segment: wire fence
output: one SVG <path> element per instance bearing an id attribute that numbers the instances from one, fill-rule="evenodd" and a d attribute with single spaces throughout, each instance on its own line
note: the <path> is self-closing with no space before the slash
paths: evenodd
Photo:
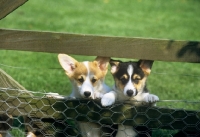
<path id="1" fill-rule="evenodd" d="M 3 134 L 10 134 L 11 136 L 18 137 L 24 136 L 29 132 L 35 133 L 36 135 L 56 137 L 65 136 L 95 136 L 114 136 L 121 130 L 124 134 L 128 136 L 127 126 L 132 128 L 140 136 L 151 136 L 155 137 L 160 136 L 200 136 L 200 102 L 180 101 L 175 100 L 171 101 L 165 100 L 157 102 L 157 106 L 155 107 L 150 104 L 145 104 L 141 102 L 130 102 L 122 103 L 118 102 L 110 107 L 102 107 L 99 100 L 74 99 L 70 98 L 59 99 L 51 97 L 53 94 L 42 93 L 10 88 L 0 88 L 0 128 L 0 132 Z"/>

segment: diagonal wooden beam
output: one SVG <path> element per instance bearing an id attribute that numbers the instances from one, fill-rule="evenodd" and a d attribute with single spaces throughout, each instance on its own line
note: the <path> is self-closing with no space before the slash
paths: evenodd
<path id="1" fill-rule="evenodd" d="M 1 69 L 0 70 L 0 87 L 7 88 L 14 88 L 24 90 L 26 89 L 16 81 L 9 75 Z"/>
<path id="2" fill-rule="evenodd" d="M 118 37 L 99 36 L 93 35 L 83 35 L 63 33 L 44 32 L 30 31 L 10 30 L 6 30 L 0 29 L 0 49 L 13 50 L 32 51 L 39 52 L 62 53 L 84 55 L 95 56 L 116 57 L 123 58 L 144 59 L 162 61 L 188 62 L 200 62 L 200 41 L 184 41 L 161 39 L 148 39 L 140 38 Z"/>
<path id="3" fill-rule="evenodd" d="M 0 0 L 0 19 L 4 18 L 5 17 L 10 13 L 26 2 L 29 0 Z"/>

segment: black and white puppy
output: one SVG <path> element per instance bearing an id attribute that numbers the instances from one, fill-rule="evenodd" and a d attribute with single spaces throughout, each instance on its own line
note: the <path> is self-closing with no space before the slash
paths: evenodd
<path id="1" fill-rule="evenodd" d="M 117 101 L 123 102 L 125 101 L 132 100 L 153 103 L 159 100 L 159 99 L 156 95 L 150 94 L 147 88 L 146 87 L 146 82 L 147 78 L 151 71 L 151 68 L 153 64 L 153 61 L 147 60 L 140 60 L 137 62 L 124 62 L 116 60 L 111 60 L 110 62 L 111 68 L 111 72 L 115 81 L 115 86 L 114 84 L 113 89 L 111 92 L 104 94 L 103 99 L 102 97 L 101 102 L 102 106 L 109 106 L 113 104 Z M 136 136 L 137 134 L 133 129 L 131 126 L 119 125 L 118 128 L 117 137 L 127 136 L 130 137 Z"/>

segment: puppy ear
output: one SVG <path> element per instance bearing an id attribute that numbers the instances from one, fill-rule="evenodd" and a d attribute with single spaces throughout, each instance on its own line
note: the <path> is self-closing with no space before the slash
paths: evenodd
<path id="1" fill-rule="evenodd" d="M 110 57 L 103 57 L 97 56 L 99 57 L 96 57 L 95 61 L 97 62 L 98 66 L 102 71 L 106 71 L 107 73 L 108 66 L 110 59 Z"/>
<path id="2" fill-rule="evenodd" d="M 62 67 L 66 72 L 67 75 L 72 73 L 76 67 L 76 63 L 77 61 L 73 58 L 65 54 L 59 54 L 58 57 L 59 62 Z"/>
<path id="3" fill-rule="evenodd" d="M 110 60 L 111 70 L 112 75 L 113 74 L 117 72 L 118 71 L 118 67 L 120 63 L 120 61 L 114 60 Z"/>
<path id="4" fill-rule="evenodd" d="M 155 61 L 149 60 L 139 60 L 138 62 L 140 66 L 145 73 L 145 74 L 149 75 L 151 71 L 151 69 L 153 65 L 153 62 Z"/>

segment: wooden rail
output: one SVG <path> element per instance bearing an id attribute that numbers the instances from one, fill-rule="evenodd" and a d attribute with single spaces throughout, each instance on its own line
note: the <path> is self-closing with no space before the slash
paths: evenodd
<path id="1" fill-rule="evenodd" d="M 94 56 L 117 57 L 125 58 L 144 59 L 162 61 L 188 62 L 200 62 L 200 41 L 177 41 L 173 40 L 151 39 L 138 38 L 116 37 L 101 36 L 76 34 L 60 33 L 46 32 L 28 31 L 12 30 L 8 30 L 0 29 L 0 49 L 30 51 L 41 52 L 62 53 L 84 55 Z"/>

